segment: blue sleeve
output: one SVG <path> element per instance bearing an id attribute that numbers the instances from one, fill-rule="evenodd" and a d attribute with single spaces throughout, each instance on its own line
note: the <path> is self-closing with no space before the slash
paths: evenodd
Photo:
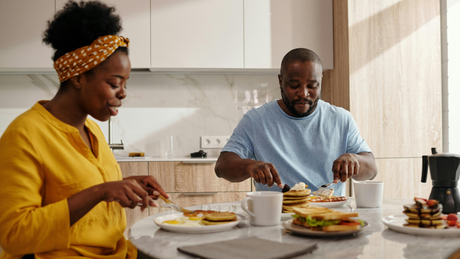
<path id="1" fill-rule="evenodd" d="M 229 140 L 224 147 L 221 152 L 232 152 L 237 154 L 243 159 L 254 159 L 254 151 L 253 144 L 252 140 L 254 135 L 253 132 L 252 121 L 249 115 L 245 114 L 238 124 Z"/>
<path id="2" fill-rule="evenodd" d="M 349 118 L 347 138 L 347 153 L 353 153 L 355 154 L 363 152 L 372 152 L 372 151 L 369 147 L 365 141 L 361 136 L 356 123 L 351 115 L 352 114 L 349 114 Z"/>

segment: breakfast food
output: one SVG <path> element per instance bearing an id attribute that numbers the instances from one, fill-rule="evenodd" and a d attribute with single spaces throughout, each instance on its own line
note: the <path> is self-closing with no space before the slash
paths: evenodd
<path id="1" fill-rule="evenodd" d="M 415 204 L 404 205 L 404 212 L 402 212 L 408 216 L 406 220 L 407 224 L 404 224 L 405 227 L 428 228 L 437 229 L 442 229 L 447 228 L 445 221 L 441 218 L 442 210 L 442 205 L 438 201 L 434 200 L 428 200 L 421 198 L 414 198 Z"/>
<path id="2" fill-rule="evenodd" d="M 217 212 L 215 213 L 207 214 L 202 221 L 203 224 L 206 225 L 213 225 L 224 224 L 232 222 L 237 220 L 236 215 L 235 213 L 229 212 Z"/>
<path id="3" fill-rule="evenodd" d="M 453 213 L 449 214 L 446 218 L 447 224 L 450 226 L 455 226 L 460 227 L 460 224 L 459 224 L 457 215 Z"/>
<path id="4" fill-rule="evenodd" d="M 203 217 L 207 220 L 210 221 L 218 222 L 231 221 L 235 221 L 236 219 L 236 214 L 232 212 L 214 212 L 216 213 L 207 214 Z"/>
<path id="5" fill-rule="evenodd" d="M 315 194 L 316 196 L 321 197 L 327 198 L 331 198 L 334 192 L 334 191 L 335 190 L 331 189 L 320 188 Z"/>
<path id="6" fill-rule="evenodd" d="M 309 200 L 311 203 L 318 202 L 332 202 L 347 201 L 347 198 L 343 196 L 333 196 L 330 198 L 321 197 L 315 196 L 311 196 Z"/>
<path id="7" fill-rule="evenodd" d="M 311 189 L 306 189 L 306 187 L 308 187 L 305 183 L 301 182 L 292 187 L 289 191 L 283 193 L 283 199 L 282 212 L 285 213 L 292 213 L 294 208 L 306 208 L 310 206 L 309 203 L 308 198 L 311 193 Z"/>
<path id="8" fill-rule="evenodd" d="M 188 213 L 184 212 L 183 215 L 187 217 L 202 217 L 207 214 L 215 213 L 218 211 L 210 210 L 195 210 L 193 211 L 192 211 Z"/>
<path id="9" fill-rule="evenodd" d="M 283 199 L 283 205 L 290 204 L 294 204 L 303 203 L 308 201 L 308 198 L 302 198 L 298 199 Z"/>
<path id="10" fill-rule="evenodd" d="M 341 212 L 333 210 L 328 208 L 320 207 L 311 207 L 309 208 L 294 208 L 293 222 L 291 223 L 298 225 L 308 228 L 311 230 L 318 231 L 333 232 L 340 231 L 355 230 L 359 230 L 364 223 L 360 219 L 355 220 L 350 218 L 358 217 L 358 213 L 352 212 Z"/>
<path id="11" fill-rule="evenodd" d="M 201 225 L 202 218 L 200 217 L 185 217 L 181 218 L 175 218 L 177 219 L 163 221 L 162 224 L 178 225 L 192 227 L 201 226 L 202 224 Z"/>
<path id="12" fill-rule="evenodd" d="M 307 208 L 311 206 L 309 203 L 305 203 L 303 204 L 302 204 L 298 205 L 300 204 L 286 205 L 282 205 L 282 212 L 285 213 L 293 213 L 293 209 L 296 208 Z"/>
<path id="13" fill-rule="evenodd" d="M 200 226 L 213 225 L 224 224 L 236 221 L 237 219 L 236 214 L 232 212 L 228 212 L 206 211 L 200 211 L 203 212 L 197 215 L 199 216 L 189 216 L 173 219 L 175 220 L 167 220 L 162 222 L 162 224 L 169 224 L 174 225 L 189 226 L 193 227 Z"/>

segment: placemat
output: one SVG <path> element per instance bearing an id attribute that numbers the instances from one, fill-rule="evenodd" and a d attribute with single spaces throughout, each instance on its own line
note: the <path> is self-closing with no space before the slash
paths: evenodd
<path id="1" fill-rule="evenodd" d="M 215 258 L 224 259 L 232 259 L 236 258 L 243 259 L 263 258 L 272 259 L 282 259 L 289 258 L 309 252 L 310 252 L 317 248 L 317 244 L 302 245 L 281 243 L 273 241 L 262 239 L 255 237 L 249 237 L 247 238 L 239 239 L 189 246 L 185 246 L 176 248 L 181 252 L 207 259 Z"/>

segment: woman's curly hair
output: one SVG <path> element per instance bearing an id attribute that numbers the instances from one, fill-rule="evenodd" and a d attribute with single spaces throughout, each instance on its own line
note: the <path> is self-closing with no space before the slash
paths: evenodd
<path id="1" fill-rule="evenodd" d="M 70 1 L 65 4 L 63 9 L 56 13 L 52 20 L 48 21 L 48 27 L 43 35 L 43 42 L 56 50 L 52 59 L 55 61 L 60 57 L 66 53 L 77 49 L 81 47 L 89 45 L 100 36 L 109 35 L 116 35 L 122 30 L 121 19 L 115 12 L 115 8 L 97 1 L 93 1 L 76 3 L 75 1 Z M 120 48 L 126 52 L 128 48 Z"/>

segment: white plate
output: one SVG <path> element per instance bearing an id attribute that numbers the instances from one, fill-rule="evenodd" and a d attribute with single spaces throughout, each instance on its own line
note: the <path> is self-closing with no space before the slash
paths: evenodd
<path id="1" fill-rule="evenodd" d="M 346 204 L 349 200 L 344 200 L 346 201 L 329 202 L 310 202 L 309 204 L 312 206 L 326 207 L 329 208 L 340 207 Z"/>
<path id="2" fill-rule="evenodd" d="M 286 221 L 284 220 L 292 219 L 292 215 L 294 215 L 294 213 L 281 213 L 281 221 Z"/>
<path id="3" fill-rule="evenodd" d="M 405 214 L 400 214 L 398 215 L 393 215 L 387 216 L 382 218 L 382 222 L 391 230 L 402 233 L 413 235 L 427 236 L 456 237 L 460 236 L 460 228 L 455 227 L 451 227 L 448 229 L 429 229 L 423 228 L 405 227 L 402 225 L 406 223 L 405 219 L 408 218 Z"/>
<path id="4" fill-rule="evenodd" d="M 212 233 L 224 231 L 231 229 L 239 223 L 241 219 L 238 215 L 237 220 L 230 223 L 223 224 L 217 225 L 204 225 L 195 227 L 176 225 L 166 224 L 162 224 L 163 221 L 168 220 L 172 220 L 178 218 L 185 218 L 184 214 L 168 214 L 170 215 L 161 216 L 154 219 L 155 224 L 161 228 L 168 231 L 172 232 L 183 233 L 192 233 L 196 234 L 201 233 Z"/>
<path id="5" fill-rule="evenodd" d="M 352 235 L 361 231 L 370 225 L 368 223 L 364 221 L 364 226 L 363 226 L 358 230 L 351 230 L 345 231 L 331 232 L 317 231 L 313 231 L 305 227 L 298 225 L 292 223 L 292 219 L 283 221 L 282 226 L 291 231 L 297 234 L 308 236 L 326 237 L 330 237 L 345 236 Z"/>

